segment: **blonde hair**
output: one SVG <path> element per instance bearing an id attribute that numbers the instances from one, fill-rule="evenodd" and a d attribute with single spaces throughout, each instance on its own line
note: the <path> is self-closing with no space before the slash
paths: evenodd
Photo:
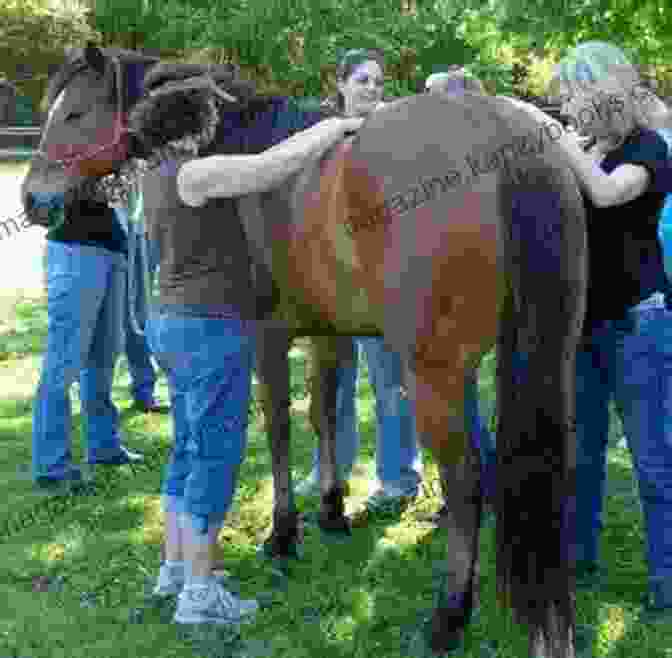
<path id="1" fill-rule="evenodd" d="M 654 129 L 660 125 L 661 121 L 668 121 L 669 109 L 656 94 L 644 82 L 637 67 L 628 59 L 622 50 L 609 43 L 594 41 L 578 45 L 561 61 L 552 80 L 551 85 L 563 84 L 590 96 L 601 93 L 621 94 L 635 127 Z"/>

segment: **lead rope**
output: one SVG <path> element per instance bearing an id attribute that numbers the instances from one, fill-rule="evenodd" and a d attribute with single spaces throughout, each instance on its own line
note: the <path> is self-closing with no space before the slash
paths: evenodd
<path id="1" fill-rule="evenodd" d="M 136 178 L 132 185 L 131 195 L 129 195 L 135 202 L 132 208 L 129 207 L 129 239 L 128 280 L 127 291 L 129 302 L 130 325 L 133 332 L 141 336 L 145 335 L 145 331 L 150 292 L 150 281 L 145 233 L 143 200 L 139 182 Z M 141 307 L 145 309 L 145 316 L 143 320 L 143 328 L 141 329 L 137 317 L 136 298 L 136 242 L 139 238 L 140 242 L 141 293 L 139 301 Z"/>
<path id="2" fill-rule="evenodd" d="M 135 233 L 136 229 L 133 215 L 134 207 L 131 202 L 135 197 L 133 190 L 129 190 L 127 207 L 128 227 L 128 258 L 127 281 L 126 294 L 127 292 L 127 306 L 130 318 L 130 326 L 132 331 L 138 335 L 142 335 L 137 320 L 135 305 L 135 274 L 134 276 L 136 256 Z"/>

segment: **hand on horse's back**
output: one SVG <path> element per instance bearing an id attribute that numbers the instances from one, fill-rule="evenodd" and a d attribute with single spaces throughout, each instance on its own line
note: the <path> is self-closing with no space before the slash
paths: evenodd
<path id="1" fill-rule="evenodd" d="M 531 103 L 507 96 L 502 95 L 497 98 L 504 98 L 520 109 L 526 112 L 537 123 L 546 126 L 554 126 L 560 129 L 560 135 L 567 133 L 561 123 L 538 107 Z"/>
<path id="2" fill-rule="evenodd" d="M 280 185 L 309 162 L 311 158 L 318 157 L 347 134 L 360 128 L 364 120 L 360 118 L 329 118 L 302 131 L 259 154 L 235 156 L 227 155 L 215 155 L 190 161 L 181 167 L 177 176 L 178 194 L 185 204 L 194 207 L 202 206 L 211 197 L 236 197 L 252 193 L 266 191 Z"/>
<path id="3" fill-rule="evenodd" d="M 329 141 L 332 138 L 336 140 L 342 138 L 349 133 L 356 132 L 362 125 L 365 119 L 362 117 L 330 117 L 298 132 L 286 139 L 265 150 L 262 154 L 266 155 L 292 149 L 297 145 L 303 143 L 307 145 L 311 143 L 318 145 L 318 137 L 320 141 L 326 137 Z"/>

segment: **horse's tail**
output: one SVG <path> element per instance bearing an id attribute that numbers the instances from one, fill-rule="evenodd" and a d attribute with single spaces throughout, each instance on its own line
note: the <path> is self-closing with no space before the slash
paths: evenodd
<path id="1" fill-rule="evenodd" d="M 573 425 L 575 352 L 581 329 L 585 303 L 586 259 L 585 213 L 574 177 L 568 169 L 551 166 L 546 158 L 536 158 L 518 181 L 506 180 L 501 187 L 505 271 L 508 287 L 501 315 L 498 348 L 497 517 L 497 586 L 500 603 L 511 606 L 518 621 L 527 622 L 534 632 L 543 632 L 548 646 L 555 646 L 553 658 L 565 656 L 574 622 L 574 579 L 568 556 L 571 526 L 568 522 L 569 509 L 575 498 L 575 434 Z"/>

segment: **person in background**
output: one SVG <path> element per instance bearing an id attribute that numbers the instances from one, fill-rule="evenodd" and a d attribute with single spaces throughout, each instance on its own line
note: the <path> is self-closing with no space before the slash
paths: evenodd
<path id="1" fill-rule="evenodd" d="M 593 587 L 600 583 L 598 551 L 606 471 L 610 399 L 615 401 L 634 464 L 645 521 L 649 588 L 640 620 L 650 623 L 672 623 L 672 406 L 672 354 L 669 341 L 672 317 L 665 300 L 668 284 L 657 234 L 659 217 L 666 195 L 672 192 L 667 144 L 647 123 L 647 104 L 638 73 L 619 48 L 599 41 L 578 45 L 559 65 L 557 76 L 565 114 L 575 117 L 580 131 L 597 139 L 595 147 L 586 154 L 575 138 L 561 132 L 556 144 L 562 149 L 581 186 L 587 213 L 589 282 L 582 343 L 577 354 L 576 426 L 577 430 L 577 499 L 570 505 L 568 542 L 575 550 L 577 587 Z M 541 122 L 554 123 L 550 117 L 532 106 L 528 108 Z"/>
<path id="2" fill-rule="evenodd" d="M 121 465 L 142 461 L 144 456 L 126 449 L 121 442 L 118 411 L 111 398 L 114 370 L 123 339 L 122 317 L 127 245 L 125 233 L 116 210 L 103 203 L 81 200 L 65 208 L 65 222 L 48 231 L 45 254 L 48 325 L 47 343 L 33 409 L 32 452 L 32 474 L 37 487 L 55 492 L 71 491 L 79 494 L 87 489 L 80 468 L 73 466 L 70 443 L 71 419 L 70 386 L 78 378 L 89 464 Z"/>
<path id="3" fill-rule="evenodd" d="M 666 141 L 668 148 L 668 156 L 672 161 L 672 114 L 669 103 L 665 103 L 653 94 L 648 94 L 646 88 L 642 88 L 639 94 L 642 98 L 646 96 L 648 127 L 656 131 Z M 663 251 L 665 271 L 671 286 L 672 284 L 672 194 L 668 194 L 661 212 L 658 234 Z"/>
<path id="4" fill-rule="evenodd" d="M 376 402 L 377 434 L 376 461 L 377 480 L 371 484 L 369 497 L 365 504 L 365 512 L 372 514 L 398 511 L 417 495 L 421 480 L 422 464 L 415 428 L 415 423 L 408 401 L 401 394 L 402 366 L 400 356 L 386 347 L 381 337 L 355 339 L 355 358 L 352 365 L 340 368 L 337 395 L 337 464 L 342 479 L 347 481 L 359 451 L 359 438 L 355 405 L 359 348 L 365 353 Z M 377 51 L 359 49 L 346 52 L 337 66 L 337 95 L 328 103 L 336 114 L 346 117 L 366 117 L 383 106 L 384 60 Z M 319 495 L 319 445 L 314 452 L 311 474 L 294 489 L 298 495 Z"/>

